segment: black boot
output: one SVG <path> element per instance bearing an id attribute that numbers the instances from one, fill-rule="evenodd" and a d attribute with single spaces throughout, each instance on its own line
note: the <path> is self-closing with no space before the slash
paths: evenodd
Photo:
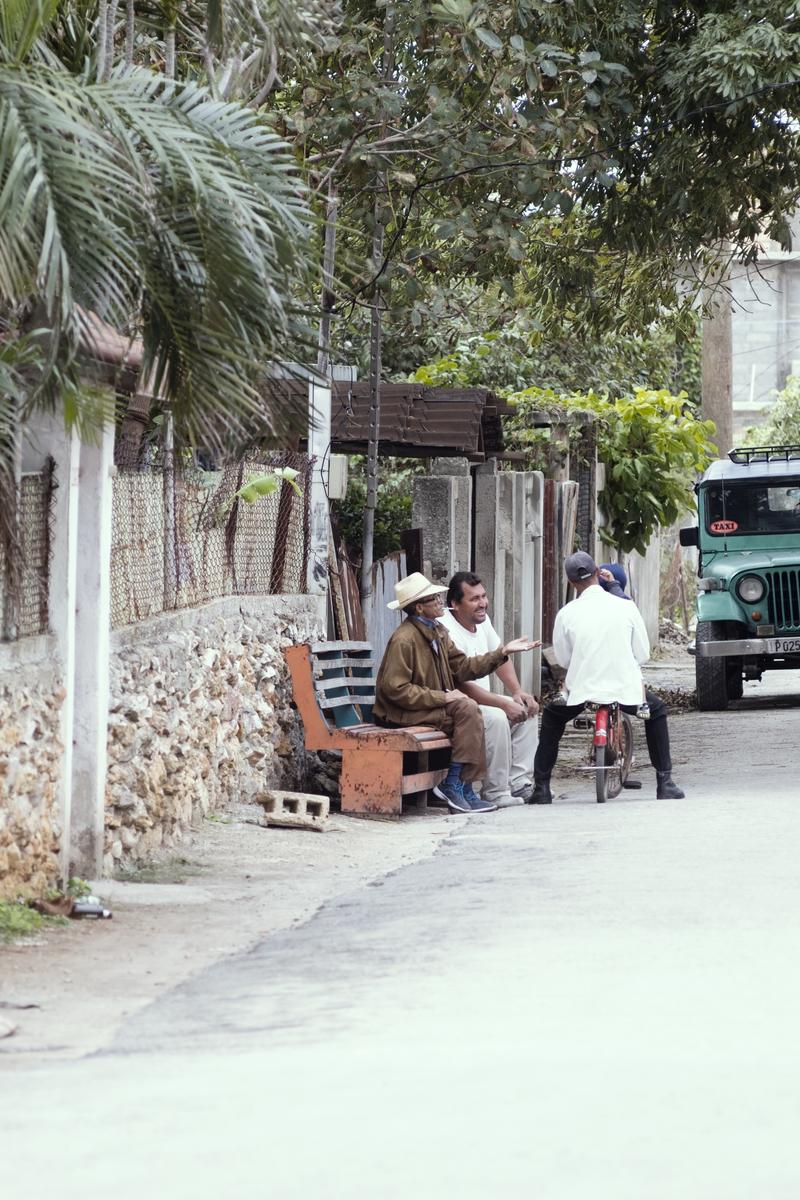
<path id="1" fill-rule="evenodd" d="M 671 776 L 671 772 L 667 771 L 661 772 L 657 770 L 657 799 L 680 799 L 685 798 L 685 793 L 676 785 Z"/>
<path id="2" fill-rule="evenodd" d="M 549 778 L 535 779 L 533 791 L 530 797 L 526 802 L 530 804 L 551 804 L 553 799 Z"/>

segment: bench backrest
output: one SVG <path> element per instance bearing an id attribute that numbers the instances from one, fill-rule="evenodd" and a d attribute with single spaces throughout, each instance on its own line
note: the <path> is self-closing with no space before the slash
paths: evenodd
<path id="1" fill-rule="evenodd" d="M 309 749 L 324 749 L 334 730 L 371 722 L 375 691 L 375 668 L 371 645 L 366 642 L 322 642 L 287 647 L 283 650 L 292 675 L 294 698 L 305 727 L 306 743 Z"/>
<path id="2" fill-rule="evenodd" d="M 370 642 L 327 642 L 311 644 L 312 670 L 318 701 L 328 720 L 341 728 L 372 721 L 372 709 L 375 699 L 375 670 Z"/>

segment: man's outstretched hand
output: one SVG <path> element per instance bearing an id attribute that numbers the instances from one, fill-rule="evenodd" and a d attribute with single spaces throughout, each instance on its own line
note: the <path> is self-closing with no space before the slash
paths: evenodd
<path id="1" fill-rule="evenodd" d="M 503 653 L 507 655 L 518 652 L 524 652 L 533 650 L 542 646 L 542 642 L 529 639 L 525 637 L 520 637 L 505 644 L 502 648 Z"/>

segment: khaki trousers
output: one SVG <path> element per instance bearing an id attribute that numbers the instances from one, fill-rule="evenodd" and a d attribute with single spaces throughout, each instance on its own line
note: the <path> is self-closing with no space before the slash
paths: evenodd
<path id="1" fill-rule="evenodd" d="M 536 717 L 511 725 L 505 712 L 497 707 L 481 705 L 480 710 L 484 726 L 486 751 L 486 770 L 481 789 L 481 798 L 487 801 L 495 802 L 532 782 L 534 761 L 538 743 L 538 721 Z"/>
<path id="2" fill-rule="evenodd" d="M 463 764 L 461 777 L 464 782 L 472 782 L 483 779 L 486 767 L 486 758 L 484 725 L 480 706 L 473 700 L 462 694 L 456 699 L 446 704 L 446 716 L 439 726 L 450 738 L 452 743 L 451 760 Z"/>

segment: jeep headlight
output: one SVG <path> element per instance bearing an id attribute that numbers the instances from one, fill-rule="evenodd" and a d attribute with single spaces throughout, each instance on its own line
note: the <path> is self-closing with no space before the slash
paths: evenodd
<path id="1" fill-rule="evenodd" d="M 736 586 L 736 590 L 739 596 L 745 603 L 750 604 L 757 602 L 762 598 L 765 592 L 765 586 L 763 581 L 758 577 L 754 575 L 746 575 L 739 580 Z"/>

